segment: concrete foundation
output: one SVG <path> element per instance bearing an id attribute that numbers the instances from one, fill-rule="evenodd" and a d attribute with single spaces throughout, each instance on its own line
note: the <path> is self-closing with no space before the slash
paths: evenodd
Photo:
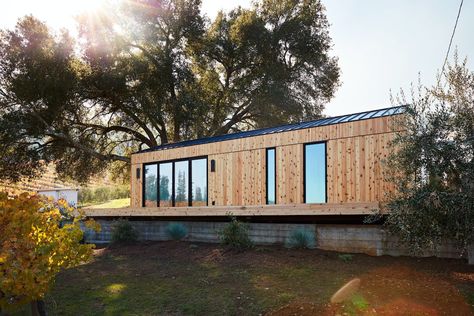
<path id="1" fill-rule="evenodd" d="M 255 223 L 249 223 L 249 238 L 258 245 L 283 244 L 291 231 L 299 228 L 303 228 L 312 231 L 316 236 L 316 226 L 311 224 L 285 224 Z M 180 223 L 187 227 L 188 233 L 186 240 L 190 241 L 201 242 L 215 243 L 219 242 L 218 232 L 223 229 L 226 224 L 225 222 L 200 222 L 180 221 Z M 166 232 L 167 226 L 174 221 L 129 221 L 139 233 L 139 240 L 165 241 L 170 239 Z M 89 230 L 85 230 L 85 240 L 92 243 L 110 243 L 112 227 L 114 222 L 109 220 L 96 220 L 101 226 L 101 230 L 99 233 Z"/>
<path id="2" fill-rule="evenodd" d="M 474 265 L 474 243 L 470 245 L 468 249 L 468 261 L 470 265 Z"/>
<path id="3" fill-rule="evenodd" d="M 407 249 L 399 245 L 396 238 L 387 234 L 381 226 L 373 225 L 298 224 L 286 223 L 249 223 L 249 237 L 256 245 L 283 244 L 292 230 L 302 228 L 312 231 L 316 239 L 316 244 L 319 249 L 352 253 L 363 253 L 375 256 L 389 255 L 394 256 L 407 256 L 411 255 Z M 215 243 L 219 242 L 218 233 L 226 223 L 222 222 L 201 222 L 179 221 L 188 228 L 188 235 L 185 239 L 190 241 Z M 166 232 L 166 228 L 171 221 L 157 221 L 129 221 L 139 232 L 139 240 L 147 240 L 164 241 L 170 239 Z M 101 226 L 101 232 L 97 233 L 89 230 L 85 231 L 85 238 L 87 242 L 96 243 L 108 243 L 111 239 L 112 220 L 98 220 Z M 434 251 L 426 251 L 418 256 L 434 256 L 442 258 L 461 258 L 461 252 L 450 243 L 446 243 Z M 474 264 L 474 245 L 472 245 L 468 255 L 470 264 Z"/>
<path id="4" fill-rule="evenodd" d="M 392 256 L 409 256 L 413 255 L 408 248 L 401 245 L 396 237 L 389 235 L 381 226 L 375 225 L 316 225 L 318 248 L 326 250 L 330 250 L 342 252 L 357 253 L 363 253 L 375 256 L 389 255 Z M 427 250 L 422 253 L 416 255 L 422 257 L 457 258 L 461 258 L 461 251 L 456 248 L 453 243 L 446 242 L 437 249 L 433 251 Z"/>

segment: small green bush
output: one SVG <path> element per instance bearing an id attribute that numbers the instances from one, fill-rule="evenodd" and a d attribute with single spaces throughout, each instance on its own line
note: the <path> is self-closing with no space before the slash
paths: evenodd
<path id="1" fill-rule="evenodd" d="M 306 248 L 311 249 L 315 248 L 315 236 L 313 232 L 309 230 L 302 228 L 298 228 L 290 232 L 289 236 L 287 237 L 285 245 L 289 248 Z"/>
<path id="2" fill-rule="evenodd" d="M 98 187 L 93 189 L 84 187 L 79 190 L 78 197 L 78 201 L 80 205 L 85 205 L 95 203 L 104 203 L 114 199 L 122 199 L 130 197 L 130 189 L 128 185 L 116 185 L 114 186 L 110 186 Z"/>
<path id="3" fill-rule="evenodd" d="M 173 239 L 174 240 L 180 240 L 184 238 L 188 234 L 188 230 L 187 229 L 183 224 L 179 223 L 171 223 L 167 226 L 166 231 L 167 235 Z"/>
<path id="4" fill-rule="evenodd" d="M 108 187 L 100 187 L 96 189 L 94 193 L 94 197 L 95 201 L 100 202 L 106 202 L 109 200 L 110 200 L 111 193 L 111 189 Z"/>
<path id="5" fill-rule="evenodd" d="M 248 225 L 245 223 L 239 221 L 233 216 L 230 217 L 230 222 L 225 225 L 223 229 L 218 232 L 219 238 L 222 244 L 230 247 L 236 249 L 241 250 L 253 247 L 253 244 L 248 235 Z"/>
<path id="6" fill-rule="evenodd" d="M 116 186 L 113 191 L 112 198 L 114 199 L 118 199 L 129 198 L 130 196 L 130 186 L 128 185 L 123 185 L 119 186 Z"/>
<path id="7" fill-rule="evenodd" d="M 346 302 L 345 303 L 343 309 L 345 313 L 343 314 L 352 315 L 358 315 L 363 314 L 363 312 L 368 310 L 370 306 L 369 302 L 360 294 L 356 293 Z"/>
<path id="8" fill-rule="evenodd" d="M 112 242 L 114 243 L 133 242 L 137 240 L 138 238 L 138 233 L 128 220 L 120 219 L 113 224 L 112 229 Z"/>
<path id="9" fill-rule="evenodd" d="M 93 200 L 94 194 L 94 193 L 90 188 L 84 187 L 85 188 L 81 188 L 78 192 L 78 202 L 81 204 L 83 204 Z"/>
<path id="10" fill-rule="evenodd" d="M 340 254 L 339 253 L 338 258 L 344 262 L 347 262 L 352 261 L 353 257 L 353 255 L 351 254 Z"/>

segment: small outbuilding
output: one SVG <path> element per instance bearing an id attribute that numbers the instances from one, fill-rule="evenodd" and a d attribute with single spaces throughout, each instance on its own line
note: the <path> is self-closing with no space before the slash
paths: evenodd
<path id="1" fill-rule="evenodd" d="M 37 193 L 41 195 L 53 198 L 56 201 L 60 199 L 63 199 L 68 202 L 68 204 L 72 206 L 76 206 L 78 202 L 78 193 L 79 189 L 75 188 L 54 188 L 52 189 L 41 189 L 37 190 Z"/>

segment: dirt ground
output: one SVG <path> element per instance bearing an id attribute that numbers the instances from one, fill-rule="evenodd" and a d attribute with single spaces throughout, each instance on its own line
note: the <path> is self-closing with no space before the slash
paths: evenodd
<path id="1" fill-rule="evenodd" d="M 276 246 L 256 248 L 242 252 L 225 249 L 218 245 L 183 242 L 149 242 L 125 246 L 117 246 L 95 250 L 93 262 L 61 273 L 51 294 L 57 315 L 68 315 L 72 312 L 87 315 L 347 315 L 474 315 L 474 267 L 461 260 L 427 258 L 387 257 L 373 257 L 365 255 L 342 256 L 338 253 L 316 250 L 291 250 Z M 330 298 L 339 288 L 354 278 L 360 278 L 360 288 L 342 303 L 330 304 Z"/>

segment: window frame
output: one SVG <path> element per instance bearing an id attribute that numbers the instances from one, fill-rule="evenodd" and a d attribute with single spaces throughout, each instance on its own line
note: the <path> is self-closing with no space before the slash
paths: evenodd
<path id="1" fill-rule="evenodd" d="M 188 174 L 187 189 L 187 195 L 188 205 L 186 206 L 191 206 L 190 198 L 189 194 L 190 192 L 190 188 L 191 170 L 190 163 L 191 159 L 178 159 L 172 161 L 172 207 L 176 207 L 176 200 L 175 196 L 176 192 L 176 181 L 175 183 L 176 177 L 176 169 L 175 164 L 176 162 L 180 162 L 187 161 L 188 164 L 187 169 Z M 159 162 L 158 166 L 161 163 L 168 163 L 166 162 Z M 158 197 L 158 201 L 160 201 L 159 196 Z M 159 177 L 159 172 L 158 175 Z"/>
<path id="2" fill-rule="evenodd" d="M 303 200 L 304 204 L 308 204 L 306 194 L 306 167 L 307 163 L 306 158 L 306 147 L 310 145 L 323 144 L 324 144 L 324 159 L 325 177 L 324 181 L 325 185 L 325 199 L 323 203 L 328 203 L 328 181 L 327 154 L 327 141 L 315 141 L 317 142 L 313 142 L 305 143 L 303 145 Z M 319 204 L 317 203 L 308 203 L 311 204 Z"/>
<path id="3" fill-rule="evenodd" d="M 142 203 L 142 207 L 146 207 L 145 189 L 146 187 L 146 167 L 152 165 L 156 164 L 157 170 L 157 180 L 156 178 L 157 184 L 157 206 L 158 204 L 159 198 L 158 193 L 159 195 L 159 165 L 155 163 L 143 163 L 142 166 L 141 178 L 142 182 L 142 197 L 141 195 Z"/>
<path id="4" fill-rule="evenodd" d="M 192 204 L 193 202 L 193 198 L 192 189 L 193 191 L 192 184 L 192 163 L 194 160 L 198 160 L 205 159 L 206 163 L 206 172 L 205 170 L 206 178 L 206 206 L 209 206 L 208 202 L 209 180 L 209 165 L 208 156 L 203 156 L 199 157 L 194 157 L 189 159 L 189 183 L 188 181 L 189 191 L 188 195 L 189 202 L 189 206 L 194 207 Z"/>
<path id="5" fill-rule="evenodd" d="M 192 161 L 195 160 L 206 159 L 206 206 L 210 205 L 209 204 L 208 191 L 209 193 L 208 155 L 204 156 L 200 156 L 185 158 L 156 161 L 144 163 L 142 165 L 142 207 L 145 207 L 145 188 L 146 184 L 145 177 L 145 170 L 146 166 L 151 165 L 157 165 L 157 203 L 156 207 L 160 207 L 160 175 L 160 164 L 171 163 L 172 165 L 172 173 L 171 184 L 172 190 L 171 195 L 172 207 L 176 207 L 175 204 L 175 162 L 186 161 L 188 162 L 188 183 L 187 193 L 188 203 L 188 207 L 192 207 Z"/>
<path id="6" fill-rule="evenodd" d="M 265 151 L 265 204 L 268 205 L 276 205 L 277 203 L 277 171 L 276 164 L 277 158 L 276 147 L 267 147 Z M 274 183 L 275 203 L 273 204 L 269 204 L 269 186 L 268 179 L 269 175 L 268 164 L 268 157 L 269 159 L 268 152 L 271 150 L 275 151 L 274 152 Z"/>
<path id="7" fill-rule="evenodd" d="M 156 162 L 157 166 L 158 176 L 158 181 L 160 181 L 161 174 L 160 173 L 160 164 L 164 164 L 171 163 L 171 200 L 172 208 L 175 204 L 174 198 L 175 191 L 174 182 L 175 174 L 175 170 L 174 161 L 159 161 L 161 162 Z M 157 207 L 160 207 L 160 201 L 161 203 L 160 194 L 160 182 L 158 182 L 157 189 Z"/>

